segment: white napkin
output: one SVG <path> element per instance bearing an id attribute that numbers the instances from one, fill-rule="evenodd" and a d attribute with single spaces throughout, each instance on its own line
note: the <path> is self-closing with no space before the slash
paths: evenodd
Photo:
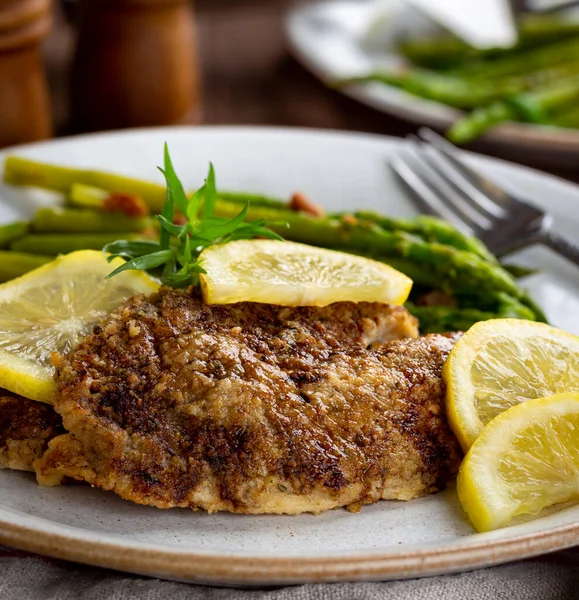
<path id="1" fill-rule="evenodd" d="M 359 17 L 358 28 L 366 24 L 365 42 L 370 48 L 377 39 L 383 46 L 385 38 L 396 37 L 406 30 L 432 32 L 443 26 L 476 47 L 486 48 L 491 47 L 507 47 L 513 45 L 517 39 L 516 23 L 507 0 L 375 0 L 370 2 L 350 3 L 342 3 L 350 7 L 355 6 Z"/>
<path id="2" fill-rule="evenodd" d="M 452 31 L 475 47 L 485 48 L 490 47 L 507 47 L 513 45 L 517 39 L 517 31 L 514 18 L 507 0 L 407 0 L 412 4 Z"/>

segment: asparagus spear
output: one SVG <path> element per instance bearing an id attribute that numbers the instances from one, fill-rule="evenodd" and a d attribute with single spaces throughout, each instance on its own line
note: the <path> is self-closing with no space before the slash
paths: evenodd
<path id="1" fill-rule="evenodd" d="M 337 85 L 374 81 L 400 88 L 417 96 L 462 109 L 474 109 L 525 91 L 579 75 L 579 60 L 573 55 L 561 63 L 518 74 L 480 79 L 476 76 L 478 67 L 473 64 L 472 72 L 466 69 L 461 73 L 448 74 L 413 68 L 395 72 L 380 71 L 340 81 Z"/>
<path id="2" fill-rule="evenodd" d="M 426 69 L 443 70 L 458 66 L 474 58 L 481 58 L 485 55 L 458 38 L 447 36 L 435 36 L 437 37 L 415 38 L 406 39 L 397 46 L 400 53 L 413 64 Z"/>
<path id="3" fill-rule="evenodd" d="M 140 232 L 150 227 L 152 223 L 151 219 L 145 218 L 134 218 L 119 214 L 104 213 L 96 211 L 67 208 L 39 208 L 32 219 L 32 227 L 34 231 L 42 233 L 101 233 L 124 232 Z"/>
<path id="4" fill-rule="evenodd" d="M 541 123 L 545 123 L 549 121 L 549 116 L 576 105 L 579 100 L 579 76 L 575 76 L 558 82 L 551 86 L 547 86 L 534 92 L 519 94 L 509 99 L 510 103 L 514 104 L 523 119 L 530 122 Z"/>
<path id="5" fill-rule="evenodd" d="M 387 72 L 383 71 L 338 81 L 335 85 L 341 86 L 354 83 L 361 83 L 374 81 L 400 88 L 415 95 L 458 108 L 469 109 L 500 99 L 507 95 L 519 92 L 529 87 L 526 79 L 504 79 L 500 81 L 474 81 L 463 76 L 448 75 L 420 69 L 409 69 L 399 72 Z"/>
<path id="6" fill-rule="evenodd" d="M 497 259 L 480 240 L 462 233 L 444 220 L 425 215 L 420 215 L 411 219 L 405 219 L 386 217 L 375 212 L 367 211 L 356 211 L 352 216 L 363 221 L 368 221 L 387 231 L 404 231 L 418 235 L 427 241 L 431 241 L 449 245 L 461 250 L 469 251 L 490 262 L 497 263 Z M 251 206 L 262 206 L 285 211 L 277 213 L 277 220 L 291 219 L 295 211 L 290 210 L 287 205 L 282 201 L 261 196 L 255 197 L 259 202 L 252 201 L 253 196 L 242 194 L 230 193 L 226 194 L 220 193 L 220 198 L 224 201 L 243 204 L 250 200 Z M 327 217 L 341 218 L 350 213 L 336 213 Z"/>
<path id="7" fill-rule="evenodd" d="M 138 180 L 115 174 L 97 171 L 71 168 L 51 165 L 14 156 L 8 156 L 5 161 L 4 174 L 4 181 L 8 184 L 34 186 L 69 194 L 73 184 L 77 183 L 97 187 L 109 192 L 124 193 L 141 197 L 150 207 L 153 212 L 160 213 L 166 197 L 166 187 L 155 183 Z"/>
<path id="8" fill-rule="evenodd" d="M 289 230 L 279 226 L 270 227 L 289 239 L 314 245 L 332 248 L 345 248 L 355 253 L 361 253 L 386 262 L 392 257 L 413 262 L 421 266 L 428 279 L 424 284 L 430 284 L 433 278 L 437 279 L 439 289 L 461 293 L 479 293 L 482 288 L 491 291 L 503 291 L 526 303 L 526 296 L 517 286 L 515 279 L 498 265 L 487 262 L 477 255 L 441 244 L 428 242 L 412 234 L 400 231 L 387 231 L 371 223 L 349 222 L 334 217 L 314 218 L 299 213 L 283 212 L 267 207 L 249 207 L 247 219 L 264 219 L 271 224 L 283 220 L 289 224 Z M 222 216 L 234 216 L 238 210 L 238 205 L 219 200 L 216 204 L 216 213 Z M 413 277 L 417 283 L 423 283 L 419 278 Z"/>
<path id="9" fill-rule="evenodd" d="M 498 265 L 487 262 L 479 255 L 438 243 L 430 243 L 405 231 L 388 231 L 371 223 L 358 223 L 354 225 L 336 217 L 314 218 L 289 210 L 282 202 L 264 198 L 264 202 L 250 208 L 250 217 L 277 222 L 289 222 L 292 227 L 289 238 L 311 244 L 338 248 L 384 260 L 407 274 L 419 283 L 462 293 L 479 293 L 481 286 L 494 290 L 502 290 L 520 299 L 525 305 L 533 308 L 539 318 L 543 318 L 542 314 L 516 285 L 515 280 Z M 99 249 L 118 238 L 139 239 L 137 235 L 125 232 L 114 234 L 55 235 L 45 234 L 27 235 L 11 244 L 11 249 L 50 255 L 85 248 Z M 95 180 L 109 182 L 118 180 L 120 176 L 94 172 L 82 172 L 14 158 L 9 163 L 7 180 L 22 183 L 34 183 L 62 191 L 70 182 L 75 183 L 80 173 L 91 173 Z M 217 204 L 217 212 L 225 216 L 235 216 L 239 211 L 239 203 L 248 196 L 229 193 L 231 201 L 219 200 Z M 144 190 L 154 191 L 159 186 L 120 177 L 128 186 L 125 193 L 133 195 Z M 272 227 L 286 236 L 287 232 L 284 226 L 276 225 Z M 118 186 L 111 184 L 113 190 L 118 190 Z"/>
<path id="10" fill-rule="evenodd" d="M 503 122 L 513 120 L 524 120 L 539 123 L 548 123 L 552 115 L 571 108 L 579 101 L 579 77 L 574 77 L 543 89 L 514 96 L 508 100 L 497 102 L 487 107 L 478 109 L 455 123 L 447 134 L 451 141 L 460 144 L 472 141 L 494 126 Z"/>
<path id="11" fill-rule="evenodd" d="M 106 245 L 120 239 L 130 240 L 135 239 L 140 239 L 143 237 L 133 232 L 120 232 L 118 233 L 96 233 L 74 234 L 29 234 L 18 239 L 11 243 L 10 247 L 12 251 L 30 253 L 51 256 L 68 253 L 78 250 L 89 249 L 100 250 Z"/>
<path id="12" fill-rule="evenodd" d="M 49 262 L 52 257 L 24 253 L 9 251 L 0 251 L 0 282 L 4 282 L 20 276 Z"/>
<path id="13" fill-rule="evenodd" d="M 12 241 L 26 234 L 29 228 L 29 224 L 26 222 L 19 221 L 0 226 L 0 248 L 7 248 Z"/>
<path id="14" fill-rule="evenodd" d="M 282 209 L 289 209 L 288 203 L 283 200 L 262 195 L 242 192 L 223 192 L 218 192 L 218 197 L 223 200 L 232 202 L 236 202 L 244 205 L 248 202 L 254 206 L 265 206 Z"/>
<path id="15" fill-rule="evenodd" d="M 480 108 L 460 119 L 453 124 L 446 134 L 449 140 L 456 144 L 465 144 L 474 140 L 496 125 L 509 121 L 517 120 L 518 116 L 518 112 L 515 107 L 503 101 L 499 101 L 494 103 L 487 107 Z"/>
<path id="16" fill-rule="evenodd" d="M 530 298 L 525 295 L 524 299 L 519 298 L 515 298 L 510 294 L 502 292 L 492 291 L 482 289 L 476 294 L 460 294 L 457 298 L 459 306 L 463 308 L 470 308 L 492 312 L 503 318 L 516 318 L 546 322 L 547 320 L 545 315 L 541 308 Z"/>
<path id="17" fill-rule="evenodd" d="M 548 124 L 553 125 L 558 127 L 571 128 L 575 129 L 579 128 L 579 103 L 575 105 L 552 116 L 549 120 Z"/>
<path id="18" fill-rule="evenodd" d="M 525 305 L 517 299 L 505 293 L 497 293 L 498 306 L 497 313 L 500 318 L 514 318 L 535 321 L 539 316 L 539 320 L 545 320 L 542 310 L 538 316 L 531 307 Z"/>
<path id="19" fill-rule="evenodd" d="M 149 206 L 153 212 L 160 213 L 166 196 L 166 187 L 164 186 L 115 174 L 91 170 L 77 169 L 53 165 L 9 155 L 5 160 L 4 181 L 12 185 L 33 186 L 60 192 L 69 195 L 71 204 L 80 208 L 96 208 L 104 200 L 103 193 L 121 193 L 141 197 Z M 247 202 L 248 200 L 257 205 L 271 205 L 286 204 L 281 201 L 260 195 L 230 192 L 220 192 L 219 195 L 225 199 Z"/>
<path id="20" fill-rule="evenodd" d="M 535 88 L 544 86 L 550 83 L 554 83 L 557 81 L 567 79 L 575 76 L 579 74 L 579 60 L 574 56 L 564 62 L 538 70 L 531 71 L 520 76 L 520 79 L 526 82 L 528 88 Z"/>
<path id="21" fill-rule="evenodd" d="M 475 322 L 484 319 L 502 317 L 527 318 L 527 315 L 523 316 L 519 313 L 482 311 L 470 308 L 459 309 L 444 307 L 418 307 L 408 302 L 407 307 L 420 321 L 420 328 L 423 333 L 427 333 L 468 329 Z M 0 282 L 4 282 L 24 274 L 50 261 L 52 257 L 9 251 L 0 251 Z M 392 265 L 398 268 L 402 263 L 394 259 Z M 526 307 L 522 307 L 524 311 Z"/>
<path id="22" fill-rule="evenodd" d="M 419 328 L 422 333 L 434 333 L 460 330 L 465 331 L 477 322 L 497 318 L 512 318 L 530 320 L 536 320 L 536 316 L 530 308 L 524 305 L 516 299 L 501 293 L 496 296 L 498 303 L 496 310 L 482 310 L 478 308 L 466 307 L 430 306 L 418 306 L 410 301 L 405 304 L 407 308 L 419 321 Z"/>
<path id="23" fill-rule="evenodd" d="M 510 264 L 503 264 L 502 267 L 514 277 L 517 279 L 520 279 L 536 274 L 539 270 L 523 266 Z"/>
<path id="24" fill-rule="evenodd" d="M 579 34 L 579 22 L 575 19 L 571 19 L 564 15 L 544 15 L 528 13 L 524 17 L 519 25 L 520 30 L 519 35 L 519 46 L 526 47 L 550 42 L 554 40 L 559 40 L 571 36 L 575 36 Z"/>
<path id="25" fill-rule="evenodd" d="M 417 306 L 411 302 L 407 302 L 405 306 L 419 321 L 419 329 L 422 334 L 435 333 L 440 333 L 452 331 L 466 331 L 477 322 L 497 318 L 499 317 L 496 313 L 469 308 L 457 308 L 442 306 L 429 306 L 427 307 Z"/>
<path id="26" fill-rule="evenodd" d="M 579 53 L 579 36 L 555 42 L 551 44 L 532 49 L 520 54 L 516 54 L 491 61 L 472 63 L 467 66 L 453 71 L 453 75 L 472 78 L 483 81 L 488 79 L 522 74 L 552 67 L 576 58 Z"/>
<path id="27" fill-rule="evenodd" d="M 441 36 L 410 39 L 403 42 L 399 45 L 400 52 L 412 62 L 423 67 L 437 69 L 443 69 L 458 66 L 477 59 L 483 59 L 494 60 L 513 55 L 523 56 L 523 50 L 543 45 L 571 37 L 579 35 L 579 22 L 564 18 L 527 15 L 519 25 L 520 29 L 518 43 L 512 48 L 501 48 L 479 49 L 473 47 L 458 38 L 449 36 Z"/>
<path id="28" fill-rule="evenodd" d="M 444 220 L 425 215 L 420 215 L 411 219 L 399 219 L 383 216 L 371 211 L 358 211 L 353 215 L 359 219 L 371 221 L 387 231 L 404 231 L 418 235 L 427 241 L 449 245 L 461 250 L 469 251 L 492 263 L 498 263 L 496 258 L 480 240 L 462 233 Z"/>
<path id="29" fill-rule="evenodd" d="M 109 196 L 111 193 L 100 188 L 79 183 L 73 183 L 67 200 L 70 205 L 74 207 L 86 209 L 98 209 L 102 208 L 104 202 Z"/>

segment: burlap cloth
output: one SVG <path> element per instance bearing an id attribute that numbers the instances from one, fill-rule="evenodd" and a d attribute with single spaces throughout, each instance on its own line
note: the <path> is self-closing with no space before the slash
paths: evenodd
<path id="1" fill-rule="evenodd" d="M 190 585 L 135 576 L 48 559 L 0 547 L 0 600 L 68 600 L 72 599 L 95 600 L 186 600 L 399 600 L 579 600 L 579 549 L 556 553 L 525 561 L 457 575 L 451 575 L 409 580 L 374 583 L 351 583 L 307 585 L 263 590 L 243 590 Z"/>

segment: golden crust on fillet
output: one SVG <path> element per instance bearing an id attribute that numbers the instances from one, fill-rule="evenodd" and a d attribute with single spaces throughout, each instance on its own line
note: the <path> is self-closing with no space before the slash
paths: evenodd
<path id="1" fill-rule="evenodd" d="M 456 472 L 460 458 L 457 442 L 445 423 L 441 367 L 457 336 L 435 336 L 376 344 L 417 335 L 416 322 L 403 307 L 364 303 L 341 303 L 322 308 L 291 308 L 247 303 L 217 306 L 205 306 L 195 291 L 163 290 L 149 298 L 136 296 L 113 313 L 71 353 L 57 361 L 58 394 L 55 405 L 69 433 L 52 440 L 44 457 L 36 463 L 38 481 L 53 486 L 66 475 L 115 492 L 127 500 L 163 508 L 180 507 L 243 513 L 315 513 L 341 506 L 355 507 L 384 498 L 409 499 L 441 489 Z"/>
<path id="2" fill-rule="evenodd" d="M 33 462 L 43 454 L 47 447 L 49 440 L 62 433 L 61 419 L 50 405 L 37 402 L 0 390 L 0 468 L 7 468 L 17 470 L 34 471 Z"/>

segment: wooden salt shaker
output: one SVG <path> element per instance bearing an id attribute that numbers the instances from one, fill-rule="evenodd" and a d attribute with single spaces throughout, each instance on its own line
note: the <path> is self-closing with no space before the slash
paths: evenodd
<path id="1" fill-rule="evenodd" d="M 51 0 L 0 0 L 0 147 L 48 138 L 52 135 L 52 123 L 46 78 L 41 59 L 39 45 L 50 30 L 52 4 Z"/>
<path id="2" fill-rule="evenodd" d="M 71 90 L 71 110 L 74 130 L 99 130 L 196 122 L 198 106 L 193 14 L 188 0 L 82 0 L 80 16 L 78 43 L 72 71 Z"/>

